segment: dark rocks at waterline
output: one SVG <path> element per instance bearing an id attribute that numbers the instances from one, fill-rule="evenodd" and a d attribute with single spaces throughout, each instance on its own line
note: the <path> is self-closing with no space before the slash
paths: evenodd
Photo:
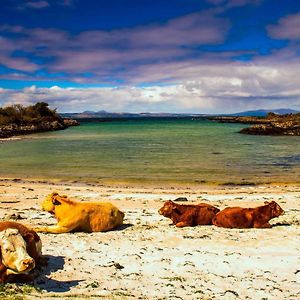
<path id="1" fill-rule="evenodd" d="M 0 138 L 9 138 L 13 136 L 30 134 L 34 133 L 50 131 L 62 130 L 67 128 L 70 126 L 76 126 L 80 124 L 77 121 L 69 119 L 65 120 L 59 120 L 44 122 L 38 123 L 40 124 L 21 125 L 13 124 L 2 126 L 0 128 Z"/>
<path id="2" fill-rule="evenodd" d="M 244 128 L 239 132 L 244 134 L 259 135 L 275 135 L 300 136 L 300 114 L 292 114 L 278 115 L 273 113 L 269 113 L 266 117 L 243 117 L 221 116 L 212 118 L 210 119 L 225 123 L 235 123 L 250 124 L 254 124 L 252 127 Z"/>
<path id="3" fill-rule="evenodd" d="M 65 126 L 66 125 L 67 127 L 74 126 L 78 126 L 81 124 L 76 120 L 68 118 L 64 118 L 63 121 Z"/>
<path id="4" fill-rule="evenodd" d="M 300 125 L 296 126 L 292 125 L 293 126 L 289 126 L 286 124 L 261 124 L 259 125 L 254 125 L 250 127 L 241 129 L 239 133 L 254 135 L 274 135 L 272 136 L 278 135 L 299 136 L 300 136 Z"/>

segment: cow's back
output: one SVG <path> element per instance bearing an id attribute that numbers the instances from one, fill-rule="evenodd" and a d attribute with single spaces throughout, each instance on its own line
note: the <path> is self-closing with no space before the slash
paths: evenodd
<path id="1" fill-rule="evenodd" d="M 216 214 L 216 215 L 213 219 L 213 224 L 219 227 L 232 228 L 248 228 L 253 227 L 253 213 L 255 212 L 255 208 L 248 208 L 232 207 L 228 207 Z"/>
<path id="2" fill-rule="evenodd" d="M 215 216 L 220 210 L 217 208 L 211 205 L 207 204 L 201 205 L 203 204 L 199 204 L 197 210 L 198 210 L 197 213 L 196 225 L 212 225 L 212 221 Z"/>
<path id="3" fill-rule="evenodd" d="M 209 204 L 203 203 L 199 203 L 201 204 L 187 205 L 178 205 L 177 203 L 175 212 L 171 217 L 174 224 L 180 223 L 184 222 L 182 223 L 190 224 L 190 226 L 205 225 L 210 225 L 212 224 L 212 220 L 215 215 L 219 210 L 219 209 Z"/>
<path id="4" fill-rule="evenodd" d="M 117 207 L 110 203 L 106 202 L 99 203 L 95 203 L 89 202 L 91 203 L 82 203 L 82 208 L 85 213 L 87 213 L 88 222 L 86 224 L 86 228 L 81 228 L 82 230 L 91 231 L 89 232 L 105 231 L 110 230 L 118 226 L 123 224 L 124 213 L 120 211 Z"/>

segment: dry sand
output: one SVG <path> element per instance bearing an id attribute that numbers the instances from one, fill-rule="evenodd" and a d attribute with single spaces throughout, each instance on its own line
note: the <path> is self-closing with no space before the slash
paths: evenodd
<path id="1" fill-rule="evenodd" d="M 17 180 L 2 180 L 0 182 L 0 219 L 19 217 L 19 221 L 30 226 L 55 224 L 55 219 L 49 214 L 40 210 L 40 204 L 46 195 L 55 191 L 83 201 L 110 201 L 125 212 L 125 225 L 118 230 L 102 233 L 39 234 L 43 243 L 43 253 L 48 259 L 48 265 L 33 284 L 42 289 L 42 294 L 34 295 L 30 298 L 42 297 L 44 299 L 55 297 L 68 298 L 149 299 L 300 299 L 300 186 L 212 187 L 166 188 L 102 186 Z M 170 220 L 160 216 L 157 212 L 165 200 L 173 200 L 178 197 L 186 197 L 191 203 L 206 202 L 222 208 L 229 206 L 238 206 L 251 207 L 262 205 L 265 200 L 276 200 L 286 212 L 283 216 L 272 220 L 273 229 L 228 229 L 206 226 L 179 228 L 170 225 Z"/>

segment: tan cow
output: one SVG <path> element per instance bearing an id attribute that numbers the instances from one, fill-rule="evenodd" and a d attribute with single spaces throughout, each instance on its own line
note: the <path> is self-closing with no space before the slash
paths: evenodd
<path id="1" fill-rule="evenodd" d="M 42 209 L 54 215 L 58 221 L 57 225 L 45 227 L 39 227 L 35 229 L 37 232 L 60 233 L 65 233 L 75 231 L 93 232 L 106 231 L 113 229 L 123 224 L 124 215 L 125 214 L 112 204 L 105 202 L 79 202 L 71 200 L 66 196 L 60 196 L 58 193 L 54 192 L 47 197 L 42 204 Z"/>
<path id="2" fill-rule="evenodd" d="M 6 282 L 11 275 L 27 274 L 30 271 L 35 268 L 36 264 L 40 261 L 41 257 L 41 241 L 37 234 L 23 225 L 15 222 L 0 222 L 0 254 L 1 258 L 0 263 L 0 282 Z"/>

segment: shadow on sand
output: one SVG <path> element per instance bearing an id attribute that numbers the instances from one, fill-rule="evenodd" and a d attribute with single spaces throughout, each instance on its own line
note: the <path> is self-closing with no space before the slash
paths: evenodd
<path id="1" fill-rule="evenodd" d="M 127 224 L 123 224 L 112 230 L 115 231 L 121 231 L 131 227 L 135 225 L 129 223 Z"/>
<path id="2" fill-rule="evenodd" d="M 287 226 L 291 226 L 294 224 L 283 222 L 280 222 L 272 224 L 272 227 L 278 227 L 282 226 L 287 227 Z"/>
<path id="3" fill-rule="evenodd" d="M 39 288 L 48 292 L 66 292 L 70 290 L 72 286 L 73 287 L 79 284 L 82 280 L 59 281 L 48 277 L 51 273 L 55 272 L 64 268 L 64 264 L 65 262 L 64 257 L 60 256 L 45 255 L 44 258 L 48 261 L 48 265 L 45 267 L 43 267 L 39 277 L 35 279 L 35 286 Z"/>

